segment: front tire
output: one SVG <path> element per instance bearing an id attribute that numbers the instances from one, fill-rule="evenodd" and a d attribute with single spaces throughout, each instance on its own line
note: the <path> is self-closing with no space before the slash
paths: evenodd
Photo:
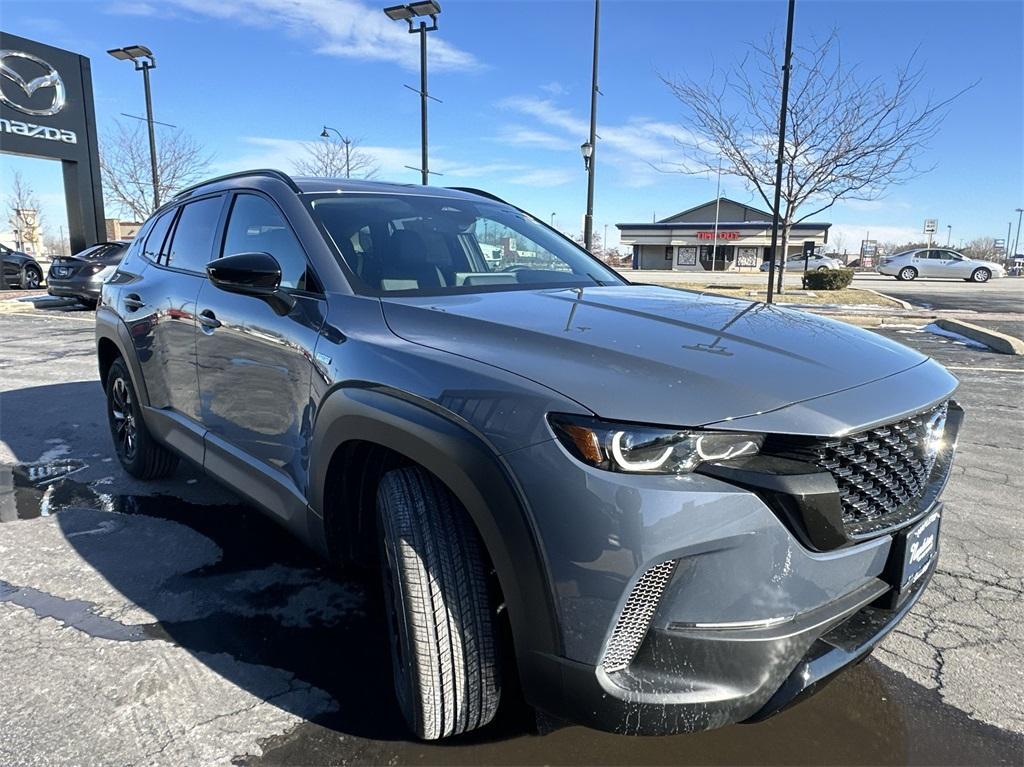
<path id="1" fill-rule="evenodd" d="M 142 420 L 141 407 L 125 363 L 119 358 L 113 362 L 108 373 L 106 385 L 108 420 L 118 458 L 124 470 L 137 479 L 150 480 L 166 477 L 174 471 L 178 462 L 177 456 L 155 441 Z"/>
<path id="2" fill-rule="evenodd" d="M 489 594 L 488 575 L 482 544 L 462 506 L 437 478 L 416 466 L 389 471 L 378 486 L 377 505 L 382 570 L 396 693 L 404 717 L 417 736 L 430 741 L 481 728 L 494 718 L 500 698 L 500 680 L 495 613 Z"/>
<path id="3" fill-rule="evenodd" d="M 985 268 L 978 268 L 971 274 L 971 281 L 978 283 L 983 283 L 988 282 L 991 277 L 991 271 Z"/>
<path id="4" fill-rule="evenodd" d="M 40 270 L 33 266 L 28 266 L 24 269 L 20 287 L 25 290 L 32 290 L 39 289 L 42 283 L 42 275 Z"/>
<path id="5" fill-rule="evenodd" d="M 919 275 L 916 269 L 912 267 L 905 267 L 897 272 L 897 279 L 903 281 L 912 281 Z"/>

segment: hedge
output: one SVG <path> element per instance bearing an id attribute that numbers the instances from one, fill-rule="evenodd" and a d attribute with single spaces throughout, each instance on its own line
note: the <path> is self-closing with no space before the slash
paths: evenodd
<path id="1" fill-rule="evenodd" d="M 855 270 L 847 268 L 806 272 L 803 276 L 803 288 L 813 290 L 839 290 L 847 287 L 851 284 Z"/>

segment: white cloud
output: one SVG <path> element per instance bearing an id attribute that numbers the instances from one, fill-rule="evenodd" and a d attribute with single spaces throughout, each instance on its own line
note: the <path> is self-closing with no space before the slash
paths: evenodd
<path id="1" fill-rule="evenodd" d="M 406 24 L 391 21 L 382 13 L 380 4 L 367 4 L 354 0 L 164 0 L 160 10 L 170 5 L 193 14 L 221 19 L 252 26 L 282 29 L 293 36 L 311 40 L 317 53 L 355 59 L 392 62 L 411 70 L 419 70 L 418 41 L 414 35 L 408 35 Z M 481 66 L 476 57 L 443 39 L 431 39 L 429 50 L 431 67 L 443 69 L 472 69 Z M 150 2 L 136 7 L 120 3 L 109 9 L 116 13 L 132 13 L 145 15 L 153 6 Z"/>
<path id="2" fill-rule="evenodd" d="M 831 228 L 829 234 L 829 243 L 837 245 L 849 252 L 859 252 L 861 240 L 866 239 L 870 233 L 870 239 L 883 243 L 893 243 L 898 245 L 910 242 L 920 241 L 927 236 L 921 234 L 920 229 L 912 226 L 881 225 L 877 223 L 866 222 L 858 224 L 834 224 Z M 827 213 L 814 217 L 815 220 L 828 220 Z"/>
<path id="3" fill-rule="evenodd" d="M 553 187 L 562 186 L 569 183 L 580 175 L 567 169 L 549 168 L 540 168 L 527 171 L 524 173 L 507 178 L 508 183 L 534 187 Z"/>
<path id="4" fill-rule="evenodd" d="M 549 132 L 516 125 L 503 128 L 499 135 L 498 140 L 507 144 L 559 151 L 570 150 L 575 146 L 574 142 Z"/>
<path id="5" fill-rule="evenodd" d="M 563 95 L 567 93 L 567 88 L 557 81 L 551 81 L 540 86 L 540 90 L 541 90 L 550 95 L 555 96 Z"/>
<path id="6" fill-rule="evenodd" d="M 636 187 L 650 186 L 665 180 L 666 175 L 657 169 L 679 160 L 680 154 L 677 142 L 691 138 L 680 126 L 643 117 L 635 117 L 622 124 L 598 123 L 598 163 L 608 163 L 619 171 L 625 185 Z M 589 134 L 589 120 L 556 104 L 553 100 L 524 96 L 508 97 L 499 102 L 499 107 L 533 119 L 549 130 L 543 131 L 532 128 L 511 128 L 501 136 L 514 143 L 536 146 L 548 144 L 548 148 L 568 149 L 579 145 Z"/>

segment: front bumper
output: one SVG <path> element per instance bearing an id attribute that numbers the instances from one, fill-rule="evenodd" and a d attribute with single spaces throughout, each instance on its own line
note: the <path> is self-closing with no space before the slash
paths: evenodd
<path id="1" fill-rule="evenodd" d="M 654 630 L 629 671 L 609 676 L 598 667 L 549 656 L 534 659 L 531 676 L 540 682 L 535 705 L 560 718 L 597 729 L 628 735 L 666 735 L 711 729 L 735 723 L 758 723 L 815 694 L 845 669 L 862 661 L 917 603 L 936 567 L 934 561 L 911 595 L 894 611 L 873 605 L 872 594 L 884 595 L 890 589 L 882 582 L 850 594 L 851 603 L 866 602 L 858 607 L 839 606 L 839 617 L 807 616 L 808 626 L 795 622 L 762 629 L 754 628 L 686 635 Z"/>
<path id="2" fill-rule="evenodd" d="M 552 578 L 562 654 L 519 657 L 524 693 L 531 704 L 561 718 L 619 733 L 664 734 L 705 729 L 767 717 L 819 688 L 841 669 L 864 658 L 917 601 L 935 566 L 936 556 L 912 591 L 891 610 L 893 558 L 903 559 L 891 533 L 844 543 L 828 550 L 814 550 L 760 496 L 724 479 L 703 474 L 664 476 L 617 474 L 584 467 L 553 441 L 507 453 L 505 459 L 522 484 Z M 635 594 L 652 593 L 650 575 L 658 575 L 667 562 L 672 570 L 654 586 L 648 614 L 636 612 Z M 620 626 L 634 626 L 634 644 L 622 652 L 618 642 Z M 907 524 L 942 508 L 936 497 L 942 485 L 925 501 L 930 507 Z"/>

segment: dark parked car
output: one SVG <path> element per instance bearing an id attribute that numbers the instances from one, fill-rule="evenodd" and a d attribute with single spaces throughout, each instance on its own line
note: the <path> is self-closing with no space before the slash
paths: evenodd
<path id="1" fill-rule="evenodd" d="M 113 275 L 128 246 L 129 241 L 116 241 L 97 244 L 70 257 L 54 257 L 47 276 L 47 287 L 49 295 L 75 298 L 89 307 L 95 307 L 99 299 L 101 287 L 104 281 Z"/>
<path id="2" fill-rule="evenodd" d="M 103 292 L 96 323 L 98 359 L 117 456 L 130 475 L 164 478 L 182 456 L 247 498 L 323 556 L 381 567 L 397 700 L 412 729 L 422 738 L 439 738 L 478 728 L 493 718 L 503 689 L 521 689 L 528 703 L 559 718 L 623 733 L 674 733 L 766 718 L 866 656 L 918 600 L 936 567 L 941 501 L 963 412 L 951 398 L 958 381 L 932 359 L 868 331 L 778 306 L 629 283 L 543 222 L 485 192 L 330 179 L 294 179 L 269 170 L 218 178 L 181 192 L 145 224 Z M 350 663 L 327 654 L 318 663 Z"/>
<path id="3" fill-rule="evenodd" d="M 32 256 L 0 244 L 0 289 L 37 289 L 42 285 L 43 271 L 40 265 Z"/>

